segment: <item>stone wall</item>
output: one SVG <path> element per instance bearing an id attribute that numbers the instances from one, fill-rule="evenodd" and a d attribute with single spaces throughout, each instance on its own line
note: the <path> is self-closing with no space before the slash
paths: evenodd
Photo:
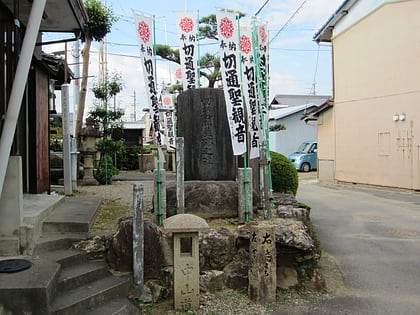
<path id="1" fill-rule="evenodd" d="M 309 210 L 305 208 L 299 208 L 297 202 L 292 195 L 279 194 L 275 196 L 276 214 L 270 223 L 274 228 L 276 238 L 277 266 L 277 288 L 285 289 L 295 286 L 311 286 L 322 290 L 323 284 L 318 276 L 317 265 L 320 258 L 320 249 L 309 218 Z M 238 225 L 231 224 L 225 227 L 212 228 L 206 232 L 200 233 L 200 288 L 202 292 L 222 289 L 226 287 L 234 289 L 246 289 L 248 284 L 250 224 Z M 155 286 L 157 282 L 167 293 L 172 291 L 173 255 L 172 235 L 150 222 L 145 221 L 145 280 L 152 280 Z M 121 271 L 131 271 L 132 265 L 120 263 L 132 261 L 132 251 L 120 250 L 131 246 L 130 232 L 131 218 L 126 218 L 120 222 L 120 228 L 109 243 L 107 254 L 108 263 L 111 268 Z M 315 278 L 317 283 L 312 283 Z M 163 296 L 162 291 L 158 296 Z"/>

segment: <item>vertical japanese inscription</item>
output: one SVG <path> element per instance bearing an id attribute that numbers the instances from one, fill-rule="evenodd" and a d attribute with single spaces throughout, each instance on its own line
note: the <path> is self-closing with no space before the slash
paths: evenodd
<path id="1" fill-rule="evenodd" d="M 202 98 L 201 103 L 200 110 L 201 108 L 200 118 L 203 124 L 202 127 L 202 137 L 201 163 L 203 167 L 211 167 L 215 164 L 214 157 L 214 148 L 216 144 L 215 123 L 215 111 L 212 100 L 209 98 Z"/>

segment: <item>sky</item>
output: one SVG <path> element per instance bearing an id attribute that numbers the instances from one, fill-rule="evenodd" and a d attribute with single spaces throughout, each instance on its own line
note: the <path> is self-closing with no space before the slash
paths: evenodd
<path id="1" fill-rule="evenodd" d="M 270 62 L 270 102 L 276 94 L 305 94 L 332 95 L 332 78 L 331 47 L 323 45 L 319 46 L 312 40 L 314 35 L 327 21 L 344 0 L 268 0 L 206 0 L 154 0 L 150 1 L 118 0 L 102 0 L 103 4 L 109 6 L 118 20 L 106 38 L 106 66 L 108 74 L 120 73 L 125 87 L 116 97 L 116 106 L 125 110 L 124 119 L 128 121 L 140 118 L 143 108 L 149 108 L 144 90 L 144 83 L 132 10 L 155 16 L 156 32 L 156 42 L 177 48 L 178 40 L 175 13 L 185 11 L 197 11 L 200 18 L 214 13 L 218 9 L 231 9 L 245 13 L 247 17 L 252 17 L 262 8 L 256 17 L 268 23 L 270 46 L 269 56 Z M 98 77 L 100 45 L 94 41 L 92 45 L 86 111 L 94 109 L 94 102 L 91 89 Z M 157 83 L 162 84 L 175 83 L 175 71 L 180 67 L 176 64 L 157 59 Z M 206 41 L 200 48 L 200 53 L 218 53 L 217 41 Z M 64 44 L 43 46 L 45 52 L 64 50 Z M 44 34 L 43 40 L 54 40 L 56 35 Z M 70 92 L 70 109 L 74 103 L 72 91 Z M 69 64 L 75 63 L 69 51 L 68 56 Z M 71 51 L 71 42 L 67 48 Z"/>

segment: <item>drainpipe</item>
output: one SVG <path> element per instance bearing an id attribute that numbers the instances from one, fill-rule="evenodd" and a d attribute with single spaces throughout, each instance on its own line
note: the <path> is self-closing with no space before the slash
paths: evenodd
<path id="1" fill-rule="evenodd" d="M 34 0 L 27 25 L 27 27 L 23 42 L 12 88 L 10 98 L 5 117 L 4 125 L 0 141 L 0 198 L 2 193 L 10 152 L 12 145 L 17 123 L 22 101 L 28 74 L 33 54 L 34 49 L 38 35 L 43 14 L 46 2 L 46 0 Z"/>

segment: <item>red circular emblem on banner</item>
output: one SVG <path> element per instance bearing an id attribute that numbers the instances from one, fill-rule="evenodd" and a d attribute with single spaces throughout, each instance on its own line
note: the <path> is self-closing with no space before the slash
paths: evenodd
<path id="1" fill-rule="evenodd" d="M 267 40 L 267 34 L 264 26 L 261 26 L 259 29 L 259 35 L 261 39 L 261 40 L 264 44 Z"/>
<path id="2" fill-rule="evenodd" d="M 233 35 L 234 29 L 234 25 L 232 21 L 230 19 L 225 17 L 221 19 L 219 27 L 220 27 L 220 32 L 225 38 L 229 38 Z"/>
<path id="3" fill-rule="evenodd" d="M 241 35 L 240 40 L 240 48 L 243 53 L 248 54 L 251 52 L 252 44 L 251 46 L 251 41 L 249 37 L 245 35 Z"/>
<path id="4" fill-rule="evenodd" d="M 181 68 L 178 68 L 175 73 L 176 78 L 178 79 L 182 79 L 182 72 Z"/>
<path id="5" fill-rule="evenodd" d="M 170 97 L 164 97 L 163 102 L 163 104 L 167 106 L 171 105 L 172 102 Z"/>
<path id="6" fill-rule="evenodd" d="M 140 37 L 143 41 L 145 43 L 149 42 L 150 40 L 151 33 L 150 30 L 149 25 L 143 21 L 139 23 L 138 22 L 138 26 L 137 30 Z"/>
<path id="7" fill-rule="evenodd" d="M 183 32 L 190 33 L 193 29 L 194 24 L 192 19 L 188 17 L 185 17 L 180 20 L 179 25 Z"/>

